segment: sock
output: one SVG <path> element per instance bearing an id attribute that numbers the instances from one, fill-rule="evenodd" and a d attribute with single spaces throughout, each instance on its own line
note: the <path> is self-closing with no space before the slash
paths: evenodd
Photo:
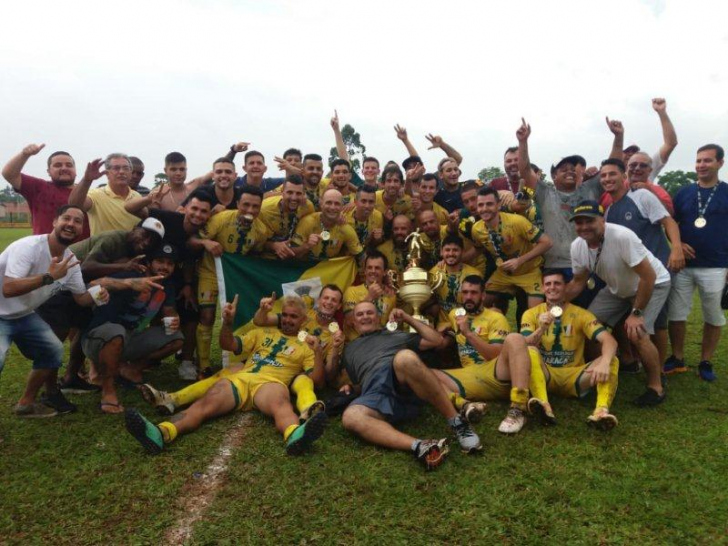
<path id="1" fill-rule="evenodd" d="M 297 395 L 296 406 L 299 413 L 301 413 L 311 406 L 317 399 L 314 389 L 314 385 L 313 381 L 309 376 L 303 375 L 298 375 L 292 383 L 291 390 Z"/>
<path id="2" fill-rule="evenodd" d="M 210 366 L 210 356 L 212 336 L 213 326 L 208 326 L 198 323 L 196 331 L 196 339 L 198 360 L 200 369 L 204 369 Z"/>
<path id="3" fill-rule="evenodd" d="M 597 393 L 596 407 L 603 407 L 610 408 L 616 393 L 618 383 L 619 361 L 615 356 L 610 363 L 610 369 L 609 380 L 605 383 L 598 383 L 596 387 Z"/>
<path id="4" fill-rule="evenodd" d="M 416 453 L 421 443 L 421 440 L 419 439 L 415 439 L 412 443 L 411 447 L 411 451 L 412 451 Z"/>
<path id="5" fill-rule="evenodd" d="M 448 397 L 455 408 L 460 411 L 464 405 L 468 401 L 457 393 L 449 393 Z"/>
<path id="6" fill-rule="evenodd" d="M 285 430 L 283 434 L 283 438 L 286 442 L 290 436 L 300 425 L 294 424 L 288 426 Z"/>
<path id="7" fill-rule="evenodd" d="M 208 378 L 196 382 L 180 390 L 169 395 L 176 407 L 185 406 L 203 397 L 208 390 L 222 377 L 223 372 L 221 371 Z"/>
<path id="8" fill-rule="evenodd" d="M 511 407 L 515 407 L 520 409 L 525 410 L 528 400 L 529 391 L 525 389 L 520 389 L 513 387 L 510 392 Z"/>
<path id="9" fill-rule="evenodd" d="M 462 421 L 459 415 L 455 416 L 447 419 L 448 424 L 453 428 L 457 426 L 462 423 Z"/>
<path id="10" fill-rule="evenodd" d="M 541 357 L 537 348 L 531 347 L 528 348 L 531 366 L 530 379 L 529 388 L 532 396 L 544 402 L 548 403 L 547 385 L 545 376 L 541 362 Z"/>
<path id="11" fill-rule="evenodd" d="M 178 434 L 177 428 L 173 423 L 165 421 L 166 422 L 159 423 L 157 426 L 162 433 L 165 444 L 170 443 L 174 441 Z"/>

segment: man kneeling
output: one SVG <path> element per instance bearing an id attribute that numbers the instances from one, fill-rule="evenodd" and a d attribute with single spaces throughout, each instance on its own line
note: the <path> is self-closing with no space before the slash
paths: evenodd
<path id="1" fill-rule="evenodd" d="M 178 435 L 194 431 L 204 422 L 236 410 L 247 411 L 255 409 L 274 419 L 276 427 L 284 436 L 287 454 L 300 455 L 323 433 L 327 418 L 324 412 L 315 413 L 308 421 L 299 425 L 299 417 L 294 413 L 289 394 L 289 386 L 295 377 L 302 373 L 309 373 L 316 387 L 322 387 L 325 381 L 325 372 L 320 350 L 314 351 L 309 344 L 316 345 L 317 339 L 310 335 L 302 342 L 297 336 L 307 319 L 306 305 L 299 297 L 283 297 L 280 328 L 259 328 L 251 330 L 241 338 L 233 334 L 232 327 L 238 300 L 237 296 L 223 308 L 220 347 L 247 358 L 243 364 L 225 369 L 212 377 L 198 382 L 185 389 L 185 399 L 177 397 L 178 406 L 196 400 L 189 408 L 174 415 L 167 421 L 154 425 L 133 408 L 126 412 L 126 428 L 151 455 L 162 451 L 164 444 L 172 442 Z"/>
<path id="2" fill-rule="evenodd" d="M 343 354 L 342 365 L 355 385 L 361 385 L 361 395 L 352 402 L 342 416 L 342 426 L 367 441 L 380 446 L 411 452 L 429 470 L 441 465 L 448 451 L 448 439 L 421 440 L 396 430 L 391 423 L 416 416 L 424 402 L 431 404 L 446 418 L 457 438 L 463 451 L 472 452 L 483 449 L 478 436 L 458 414 L 431 370 L 427 368 L 415 351 L 436 348 L 442 343 L 442 337 L 438 332 L 399 309 L 392 310 L 390 322 L 404 322 L 415 329 L 416 334 L 382 330 L 376 306 L 370 302 L 360 302 L 353 309 L 353 325 L 360 337 L 346 345 Z M 348 385 L 341 389 L 351 390 Z"/>

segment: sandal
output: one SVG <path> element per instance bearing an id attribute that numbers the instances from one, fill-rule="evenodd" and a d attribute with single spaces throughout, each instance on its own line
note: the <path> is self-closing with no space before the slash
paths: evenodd
<path id="1" fill-rule="evenodd" d="M 102 413 L 111 414 L 111 415 L 115 414 L 119 414 L 124 412 L 124 408 L 120 403 L 104 402 L 103 401 L 99 403 L 99 408 Z M 114 408 L 118 411 L 106 411 L 104 407 Z"/>

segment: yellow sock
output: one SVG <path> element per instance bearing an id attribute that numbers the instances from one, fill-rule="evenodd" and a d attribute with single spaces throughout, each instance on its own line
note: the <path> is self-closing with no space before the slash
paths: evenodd
<path id="1" fill-rule="evenodd" d="M 198 323 L 196 331 L 196 338 L 197 352 L 200 369 L 204 369 L 210 366 L 210 356 L 212 336 L 213 326 L 208 326 Z"/>
<path id="2" fill-rule="evenodd" d="M 221 378 L 224 370 L 208 378 L 196 382 L 176 392 L 169 394 L 176 407 L 185 406 L 203 397 L 208 390 Z"/>
<path id="3" fill-rule="evenodd" d="M 285 430 L 283 434 L 283 437 L 284 441 L 288 440 L 288 439 L 293 432 L 300 426 L 296 424 L 293 424 L 288 426 Z"/>
<path id="4" fill-rule="evenodd" d="M 163 422 L 156 425 L 161 431 L 164 439 L 164 443 L 169 443 L 173 442 L 176 438 L 178 434 L 177 428 L 173 423 L 169 422 Z"/>
<path id="5" fill-rule="evenodd" d="M 597 396 L 596 407 L 610 407 L 616 394 L 618 383 L 619 360 L 615 356 L 610 363 L 610 369 L 609 380 L 605 383 L 598 383 L 596 388 L 597 390 Z"/>
<path id="6" fill-rule="evenodd" d="M 541 357 L 537 348 L 533 347 L 528 348 L 531 367 L 529 388 L 532 396 L 544 402 L 548 402 L 547 385 L 545 375 L 543 370 Z"/>
<path id="7" fill-rule="evenodd" d="M 314 385 L 313 381 L 309 376 L 303 375 L 298 375 L 292 383 L 291 390 L 297 395 L 296 406 L 300 414 L 302 412 L 312 405 L 317 399 L 314 389 Z"/>
<path id="8" fill-rule="evenodd" d="M 529 391 L 525 389 L 519 389 L 515 387 L 511 389 L 510 394 L 511 406 L 520 408 L 521 410 L 526 408 L 529 396 Z"/>
<path id="9" fill-rule="evenodd" d="M 468 401 L 458 394 L 459 393 L 449 393 L 449 398 L 453 405 L 458 411 L 462 409 L 463 405 Z"/>

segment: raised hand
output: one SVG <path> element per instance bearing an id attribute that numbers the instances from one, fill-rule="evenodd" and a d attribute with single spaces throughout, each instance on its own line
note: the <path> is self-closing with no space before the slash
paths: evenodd
<path id="1" fill-rule="evenodd" d="M 336 132 L 340 131 L 339 119 L 337 110 L 335 110 L 334 115 L 331 119 L 330 121 L 332 129 Z"/>
<path id="2" fill-rule="evenodd" d="M 232 145 L 231 149 L 237 153 L 247 151 L 251 143 L 245 142 L 239 142 Z"/>
<path id="3" fill-rule="evenodd" d="M 103 159 L 98 158 L 88 163 L 83 178 L 87 181 L 92 182 L 102 177 L 106 172 L 101 170 L 101 168 L 104 163 Z"/>
<path id="4" fill-rule="evenodd" d="M 375 282 L 368 286 L 368 296 L 370 301 L 374 301 L 381 297 L 384 291 L 382 286 Z"/>
<path id="5" fill-rule="evenodd" d="M 606 116 L 606 122 L 609 129 L 614 135 L 624 135 L 624 128 L 622 122 L 617 120 L 611 120 Z"/>
<path id="6" fill-rule="evenodd" d="M 231 302 L 226 303 L 222 310 L 221 314 L 223 323 L 231 327 L 235 316 L 239 297 L 237 293 Z"/>
<path id="7" fill-rule="evenodd" d="M 666 100 L 663 98 L 653 98 L 652 101 L 652 106 L 655 111 L 659 113 L 667 111 L 666 110 Z"/>
<path id="8" fill-rule="evenodd" d="M 151 205 L 155 208 L 161 208 L 161 203 L 163 199 L 171 190 L 171 187 L 167 184 L 163 183 L 157 189 L 150 192 L 151 201 Z"/>
<path id="9" fill-rule="evenodd" d="M 425 138 L 429 141 L 431 145 L 427 148 L 430 149 L 441 148 L 443 143 L 443 139 L 439 136 L 430 134 L 425 135 Z"/>
<path id="10" fill-rule="evenodd" d="M 45 146 L 45 144 L 39 144 L 41 145 L 33 144 L 29 144 L 22 149 L 22 154 L 29 157 L 38 154 Z"/>
<path id="11" fill-rule="evenodd" d="M 79 264 L 80 262 L 75 255 L 71 254 L 69 256 L 62 260 L 56 257 L 52 257 L 48 272 L 53 278 L 55 280 L 62 278 L 66 275 L 69 269 Z"/>
<path id="12" fill-rule="evenodd" d="M 415 166 L 407 170 L 405 174 L 407 180 L 413 181 L 418 180 L 425 174 L 425 167 L 420 164 L 416 164 Z"/>
<path id="13" fill-rule="evenodd" d="M 524 120 L 526 119 L 522 117 L 522 124 L 518 129 L 516 133 L 517 140 L 520 142 L 526 142 L 530 136 L 531 132 L 531 128 L 529 124 Z"/>
<path id="14" fill-rule="evenodd" d="M 401 125 L 395 124 L 394 129 L 396 133 L 397 138 L 405 142 L 408 138 L 407 132 L 406 128 L 399 126 Z"/>
<path id="15" fill-rule="evenodd" d="M 466 314 L 462 316 L 456 316 L 455 319 L 456 325 L 459 332 L 466 333 L 470 328 L 468 324 L 469 320 Z"/>
<path id="16" fill-rule="evenodd" d="M 124 265 L 124 270 L 129 271 L 134 271 L 142 273 L 147 273 L 147 266 L 143 263 L 142 263 L 145 258 L 144 254 L 132 258 L 127 261 Z"/>
<path id="17" fill-rule="evenodd" d="M 164 279 L 165 275 L 158 275 L 156 276 L 146 277 L 127 279 L 129 288 L 134 291 L 138 292 L 142 292 L 146 290 L 150 290 L 153 288 L 163 290 L 165 287 L 157 282 Z"/>
<path id="18" fill-rule="evenodd" d="M 265 297 L 260 300 L 259 308 L 263 311 L 267 313 L 271 312 L 277 297 L 275 292 L 272 292 L 270 297 Z"/>

